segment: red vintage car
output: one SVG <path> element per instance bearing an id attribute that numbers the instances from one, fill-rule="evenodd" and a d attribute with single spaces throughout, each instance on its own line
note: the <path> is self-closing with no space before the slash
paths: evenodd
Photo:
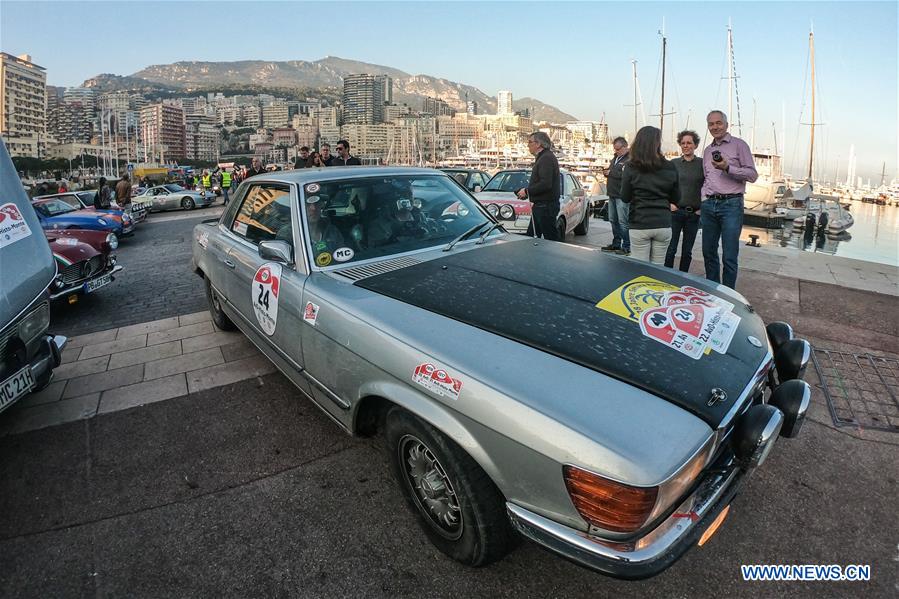
<path id="1" fill-rule="evenodd" d="M 50 287 L 51 299 L 67 297 L 69 303 L 75 303 L 80 294 L 92 293 L 113 281 L 116 274 L 124 268 L 116 264 L 117 260 L 114 251 L 118 246 L 118 240 L 115 234 L 99 231 L 75 229 L 44 230 L 57 265 L 57 275 Z"/>

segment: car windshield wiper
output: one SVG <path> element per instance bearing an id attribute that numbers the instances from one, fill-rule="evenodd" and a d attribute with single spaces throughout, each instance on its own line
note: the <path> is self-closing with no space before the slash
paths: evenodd
<path id="1" fill-rule="evenodd" d="M 476 245 L 483 244 L 486 240 L 487 236 L 493 231 L 498 228 L 503 228 L 504 232 L 505 230 L 501 223 L 497 222 L 485 231 L 485 232 L 480 234 Z"/>
<path id="2" fill-rule="evenodd" d="M 445 252 L 449 251 L 458 243 L 466 239 L 475 233 L 479 230 L 486 224 L 490 223 L 490 221 L 486 221 L 479 224 L 473 227 L 456 238 L 444 247 L 443 250 Z"/>

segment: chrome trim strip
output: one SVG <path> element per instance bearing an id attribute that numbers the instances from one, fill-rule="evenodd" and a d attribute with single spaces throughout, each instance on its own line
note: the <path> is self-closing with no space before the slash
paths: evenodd
<path id="1" fill-rule="evenodd" d="M 343 410 L 350 410 L 351 404 L 337 395 L 319 381 L 306 370 L 305 369 L 300 372 L 300 374 L 321 391 L 334 403 Z"/>
<path id="2" fill-rule="evenodd" d="M 50 295 L 50 299 L 54 300 L 71 293 L 79 289 L 83 288 L 83 285 L 93 279 L 108 275 L 114 275 L 124 269 L 124 267 L 120 265 L 116 265 L 111 271 L 88 279 L 83 280 L 80 282 L 67 288 Z"/>
<path id="3" fill-rule="evenodd" d="M 739 471 L 735 468 L 725 475 L 714 475 L 685 500 L 668 518 L 652 531 L 634 542 L 624 543 L 604 540 L 541 516 L 511 502 L 506 504 L 508 514 L 513 525 L 520 533 L 541 545 L 587 567 L 604 571 L 611 567 L 632 565 L 636 566 L 649 564 L 663 557 L 686 535 L 697 525 L 734 481 Z"/>

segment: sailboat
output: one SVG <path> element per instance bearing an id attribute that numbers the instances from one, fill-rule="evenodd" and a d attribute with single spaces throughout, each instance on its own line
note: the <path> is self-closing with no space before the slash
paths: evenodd
<path id="1" fill-rule="evenodd" d="M 805 215 L 796 217 L 793 222 L 795 228 L 801 228 L 809 222 L 808 214 L 814 214 L 817 208 L 817 214 L 818 228 L 822 229 L 822 218 L 826 225 L 826 231 L 831 234 L 837 234 L 845 231 L 854 224 L 854 219 L 841 202 L 841 197 L 833 195 L 817 194 L 813 192 L 809 196 Z M 814 35 L 811 30 L 809 36 L 810 59 L 811 65 L 811 127 L 808 171 L 807 182 L 813 191 L 812 184 L 814 157 L 815 125 L 815 102 L 816 98 L 815 75 Z M 817 200 L 817 206 L 812 202 Z"/>

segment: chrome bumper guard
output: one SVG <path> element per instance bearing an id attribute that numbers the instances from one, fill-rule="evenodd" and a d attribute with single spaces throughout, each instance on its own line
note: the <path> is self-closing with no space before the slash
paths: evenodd
<path id="1" fill-rule="evenodd" d="M 80 293 L 84 286 L 85 282 L 107 275 L 115 275 L 124 269 L 122 265 L 115 265 L 111 271 L 100 273 L 86 280 L 83 280 L 76 284 L 71 285 L 50 295 L 50 299 L 53 300 L 75 293 Z"/>
<path id="2" fill-rule="evenodd" d="M 507 502 L 507 511 L 513 525 L 521 534 L 551 551 L 586 568 L 624 579 L 641 579 L 654 576 L 669 566 L 693 545 L 715 518 L 731 502 L 739 487 L 744 474 L 738 467 L 732 467 L 709 475 L 692 494 L 685 499 L 670 516 L 647 534 L 639 539 L 623 542 L 603 540 L 536 514 L 511 502 Z"/>

